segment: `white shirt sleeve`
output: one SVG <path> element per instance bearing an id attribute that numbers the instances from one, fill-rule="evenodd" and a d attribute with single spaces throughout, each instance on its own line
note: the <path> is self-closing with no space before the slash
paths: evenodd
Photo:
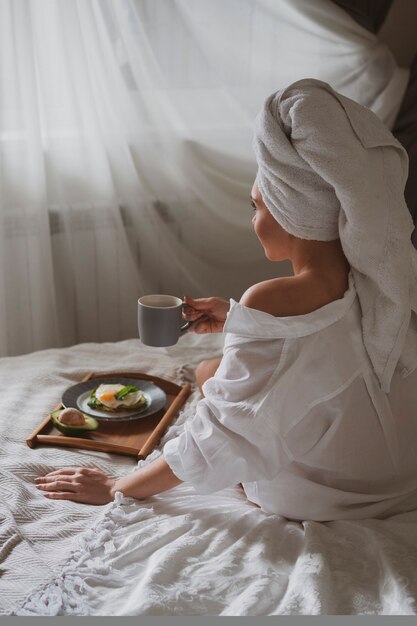
<path id="1" fill-rule="evenodd" d="M 227 334 L 222 361 L 214 377 L 206 381 L 203 387 L 205 398 L 198 403 L 194 417 L 185 423 L 183 432 L 176 438 L 166 443 L 163 449 L 164 457 L 176 476 L 182 480 L 191 483 L 198 493 L 210 493 L 238 483 L 272 479 L 289 460 L 280 436 L 271 430 L 262 414 L 262 404 L 268 389 L 268 385 L 281 361 L 285 340 L 281 339 L 263 341 Z"/>

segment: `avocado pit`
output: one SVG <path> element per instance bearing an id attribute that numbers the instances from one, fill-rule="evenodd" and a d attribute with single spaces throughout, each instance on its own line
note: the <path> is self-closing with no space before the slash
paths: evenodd
<path id="1" fill-rule="evenodd" d="M 72 408 L 63 409 L 58 418 L 60 422 L 66 425 L 74 426 L 85 425 L 86 421 L 82 413 L 76 409 Z"/>

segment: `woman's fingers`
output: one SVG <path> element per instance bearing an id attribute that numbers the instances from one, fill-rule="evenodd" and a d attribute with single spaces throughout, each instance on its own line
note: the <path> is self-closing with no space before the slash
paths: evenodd
<path id="1" fill-rule="evenodd" d="M 68 483 L 73 481 L 76 475 L 72 476 L 65 475 L 59 476 L 61 475 L 56 475 L 54 476 L 46 476 L 35 480 L 37 486 L 45 484 L 54 482 L 58 480 L 63 481 Z"/>
<path id="2" fill-rule="evenodd" d="M 80 468 L 74 467 L 65 467 L 67 468 L 62 468 L 45 474 L 45 476 L 66 475 L 71 475 L 77 472 Z M 39 477 L 34 480 L 38 480 L 45 477 Z"/>
<path id="3" fill-rule="evenodd" d="M 98 475 L 103 474 L 102 470 L 96 468 L 76 467 L 65 467 L 48 473 L 44 476 L 35 478 L 35 481 L 38 482 L 42 480 L 47 477 L 61 475 L 65 475 L 72 476 L 76 474 L 83 475 L 94 474 Z"/>
<path id="4" fill-rule="evenodd" d="M 50 492 L 44 493 L 44 496 L 49 499 L 62 500 L 70 500 L 76 502 L 84 502 L 84 498 L 81 495 L 74 492 L 67 492 L 61 491 L 63 492 Z"/>
<path id="5" fill-rule="evenodd" d="M 203 315 L 204 315 L 204 312 L 198 311 L 192 307 L 186 306 L 187 307 L 183 307 L 183 311 L 184 317 L 188 320 L 193 320 L 197 319 Z"/>
<path id="6" fill-rule="evenodd" d="M 212 310 L 215 304 L 218 299 L 214 297 L 202 298 L 194 299 L 184 295 L 183 302 L 186 304 L 183 308 L 184 312 L 190 310 L 190 313 L 203 312 L 207 312 Z"/>
<path id="7" fill-rule="evenodd" d="M 182 308 L 183 315 L 186 320 L 193 321 L 199 318 L 206 313 L 207 309 L 207 305 L 192 299 L 185 296 L 184 299 L 184 304 Z"/>
<path id="8" fill-rule="evenodd" d="M 194 299 L 188 296 L 184 296 L 183 301 L 185 303 L 186 307 L 187 305 L 193 308 L 198 310 L 207 308 L 208 305 L 211 298 L 202 298 Z"/>
<path id="9" fill-rule="evenodd" d="M 60 491 L 64 490 L 74 492 L 76 492 L 79 485 L 78 483 L 74 483 L 71 481 L 65 480 L 67 481 L 61 480 L 50 480 L 52 481 L 45 482 L 37 485 L 37 488 L 41 490 L 52 491 Z"/>

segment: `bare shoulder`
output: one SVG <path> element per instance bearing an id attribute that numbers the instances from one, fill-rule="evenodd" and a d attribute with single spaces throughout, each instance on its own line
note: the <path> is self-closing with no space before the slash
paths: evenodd
<path id="1" fill-rule="evenodd" d="M 301 276 L 282 277 L 263 281 L 248 288 L 241 298 L 240 303 L 247 307 L 268 313 L 277 317 L 293 316 L 307 314 L 335 300 L 342 298 L 348 286 L 348 279 L 347 275 L 331 282 L 319 277 Z"/>

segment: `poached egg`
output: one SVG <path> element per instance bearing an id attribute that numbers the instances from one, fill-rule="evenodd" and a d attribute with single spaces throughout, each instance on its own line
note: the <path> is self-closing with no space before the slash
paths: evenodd
<path id="1" fill-rule="evenodd" d="M 119 400 L 115 397 L 120 390 L 124 388 L 124 385 L 120 384 L 101 384 L 96 390 L 95 395 L 98 401 L 106 407 L 112 409 L 116 409 L 120 407 L 129 407 L 135 405 L 145 395 L 139 390 L 127 394 L 123 399 Z"/>

